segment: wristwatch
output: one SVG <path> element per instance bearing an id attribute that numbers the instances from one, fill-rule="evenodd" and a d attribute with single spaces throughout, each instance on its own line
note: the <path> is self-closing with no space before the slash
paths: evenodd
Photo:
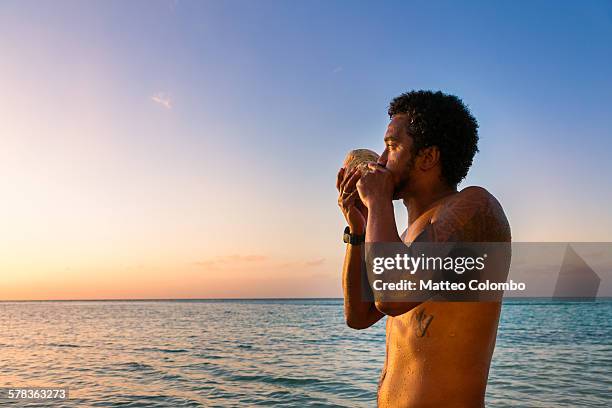
<path id="1" fill-rule="evenodd" d="M 344 230 L 343 238 L 343 242 L 346 243 L 353 245 L 357 245 L 361 244 L 366 241 L 365 240 L 365 235 L 361 235 L 353 234 L 350 233 L 350 228 L 348 225 Z"/>

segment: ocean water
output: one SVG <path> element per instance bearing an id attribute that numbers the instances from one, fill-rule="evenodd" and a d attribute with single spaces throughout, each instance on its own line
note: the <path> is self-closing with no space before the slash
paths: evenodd
<path id="1" fill-rule="evenodd" d="M 263 405 L 289 407 L 375 407 L 377 382 L 384 359 L 384 320 L 367 330 L 355 331 L 344 326 L 341 300 L 237 300 L 233 301 L 170 301 L 34 302 L 0 303 L 0 386 L 69 386 L 71 397 L 68 401 L 16 403 L 0 402 L 4 406 L 127 407 L 227 407 Z M 508 300 L 504 304 L 486 398 L 488 407 L 609 407 L 612 400 L 612 300 L 604 300 L 588 303 L 533 300 Z"/>

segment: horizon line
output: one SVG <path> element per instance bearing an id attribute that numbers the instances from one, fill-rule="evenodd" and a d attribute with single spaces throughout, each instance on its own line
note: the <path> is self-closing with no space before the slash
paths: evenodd
<path id="1" fill-rule="evenodd" d="M 133 301 L 199 301 L 240 300 L 340 300 L 344 298 L 340 297 L 262 297 L 258 298 L 246 297 L 226 297 L 224 298 L 105 298 L 97 299 L 93 298 L 59 299 L 17 299 L 13 300 L 9 299 L 0 299 L 0 303 L 15 302 L 90 302 Z"/>
<path id="2" fill-rule="evenodd" d="M 14 300 L 6 299 L 0 299 L 0 303 L 16 303 L 39 302 L 117 302 L 121 301 L 126 302 L 171 302 L 210 301 L 260 301 L 291 300 L 343 300 L 343 297 L 270 297 L 250 298 L 228 297 L 226 298 L 126 298 L 82 299 L 18 299 Z M 528 299 L 567 300 L 574 300 L 583 301 L 587 300 L 586 298 L 574 297 L 569 297 L 563 298 L 548 296 L 507 296 L 501 300 Z M 595 301 L 598 299 L 612 299 L 612 296 L 600 296 L 593 298 L 587 298 L 591 301 Z"/>

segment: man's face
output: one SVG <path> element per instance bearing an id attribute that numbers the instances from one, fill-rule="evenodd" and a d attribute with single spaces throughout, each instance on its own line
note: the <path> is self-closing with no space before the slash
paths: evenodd
<path id="1" fill-rule="evenodd" d="M 392 117 L 384 137 L 385 145 L 385 149 L 379 159 L 378 163 L 386 167 L 392 173 L 395 184 L 393 198 L 396 199 L 402 198 L 408 192 L 411 178 L 414 166 L 414 155 L 412 149 L 413 143 L 413 139 L 408 135 L 407 130 L 409 122 L 409 114 L 397 114 Z"/>

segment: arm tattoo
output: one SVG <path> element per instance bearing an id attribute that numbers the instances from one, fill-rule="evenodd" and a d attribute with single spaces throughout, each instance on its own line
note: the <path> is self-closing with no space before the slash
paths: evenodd
<path id="1" fill-rule="evenodd" d="M 430 314 L 431 315 L 426 314 L 424 309 L 418 311 L 415 315 L 416 325 L 416 333 L 417 337 L 422 337 L 425 335 L 428 328 L 434 316 Z"/>

